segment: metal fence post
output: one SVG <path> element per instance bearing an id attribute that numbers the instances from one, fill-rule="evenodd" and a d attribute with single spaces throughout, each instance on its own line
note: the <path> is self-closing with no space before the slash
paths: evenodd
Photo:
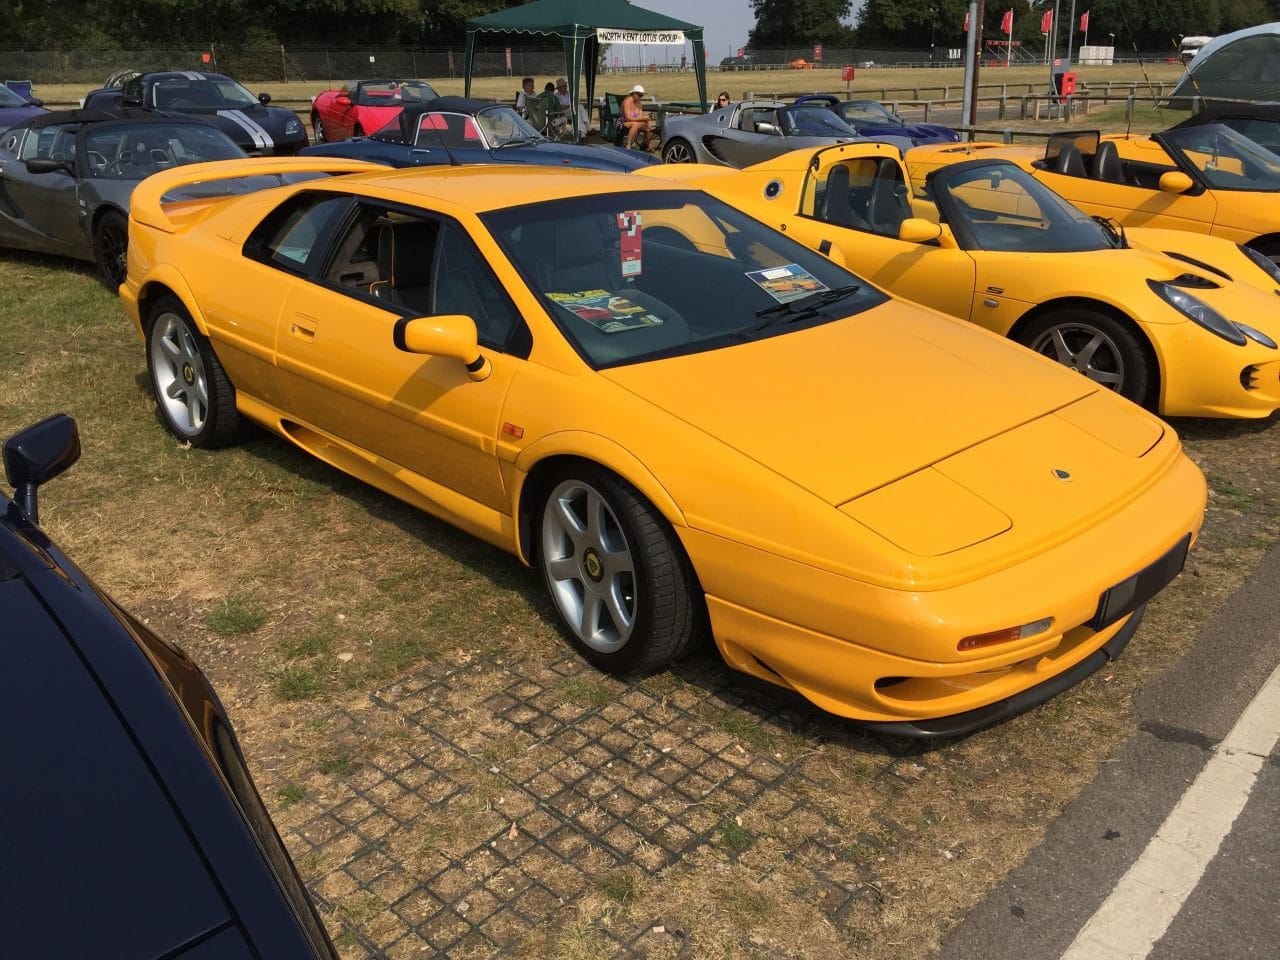
<path id="1" fill-rule="evenodd" d="M 1127 127 L 1130 124 L 1132 119 L 1135 97 L 1132 93 L 1126 98 L 1125 121 Z"/>
<path id="2" fill-rule="evenodd" d="M 930 123 L 931 112 L 931 108 L 934 101 L 928 99 L 924 104 L 924 113 L 923 122 Z"/>
<path id="3" fill-rule="evenodd" d="M 1003 130 L 1002 137 L 1003 143 L 1007 145 L 1013 143 L 1013 136 L 1014 136 L 1012 128 L 1006 127 Z"/>
<path id="4" fill-rule="evenodd" d="M 1028 94 L 1023 94 L 1020 98 L 1020 105 L 1019 120 L 1026 120 L 1027 114 Z"/>

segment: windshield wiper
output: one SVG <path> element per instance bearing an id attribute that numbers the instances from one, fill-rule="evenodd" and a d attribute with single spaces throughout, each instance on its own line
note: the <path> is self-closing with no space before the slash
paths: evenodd
<path id="1" fill-rule="evenodd" d="M 1117 219 L 1099 216 L 1092 217 L 1106 232 L 1116 247 L 1124 250 L 1129 247 L 1123 225 Z"/>
<path id="2" fill-rule="evenodd" d="M 521 146 L 534 143 L 542 142 L 545 138 L 540 135 L 534 135 L 510 140 L 498 145 L 498 149 L 514 146 Z"/>
<path id="3" fill-rule="evenodd" d="M 764 322 L 750 328 L 754 332 L 779 322 L 794 322 L 815 316 L 822 308 L 848 297 L 860 290 L 860 285 L 850 285 L 817 292 L 803 298 L 763 309 L 756 312 L 756 317 L 763 318 Z"/>

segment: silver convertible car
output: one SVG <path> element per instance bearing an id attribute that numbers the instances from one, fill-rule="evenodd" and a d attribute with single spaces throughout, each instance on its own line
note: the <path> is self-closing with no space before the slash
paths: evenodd
<path id="1" fill-rule="evenodd" d="M 671 116 L 663 123 L 661 157 L 667 163 L 703 163 L 742 167 L 768 160 L 794 150 L 830 146 L 837 143 L 874 141 L 892 144 L 904 151 L 914 145 L 908 137 L 887 135 L 862 136 L 824 103 L 792 103 L 755 100 L 730 105 L 700 116 Z"/>

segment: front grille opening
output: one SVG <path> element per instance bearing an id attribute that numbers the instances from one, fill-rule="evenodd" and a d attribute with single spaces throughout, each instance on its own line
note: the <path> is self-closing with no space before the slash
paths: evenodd
<path id="1" fill-rule="evenodd" d="M 883 690 L 906 682 L 911 678 L 898 676 L 899 677 L 883 677 L 876 680 L 874 685 L 876 690 Z"/>
<path id="2" fill-rule="evenodd" d="M 1243 368 L 1240 373 L 1240 382 L 1242 387 L 1246 390 L 1255 390 L 1259 388 L 1258 377 L 1259 369 L 1258 365 L 1248 365 Z"/>
<path id="3" fill-rule="evenodd" d="M 1167 282 L 1174 286 L 1197 289 L 1218 289 L 1220 285 L 1209 279 L 1196 274 L 1185 273 Z"/>

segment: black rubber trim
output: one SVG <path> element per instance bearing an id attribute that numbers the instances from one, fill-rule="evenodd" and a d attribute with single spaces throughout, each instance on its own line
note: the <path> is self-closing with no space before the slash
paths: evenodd
<path id="1" fill-rule="evenodd" d="M 1075 666 L 1032 687 L 984 707 L 946 717 L 900 722 L 853 721 L 872 732 L 916 739 L 936 739 L 966 736 L 1038 706 L 1087 678 L 1119 655 L 1132 638 L 1145 614 L 1145 604 L 1133 612 L 1126 624 L 1107 643 Z"/>
<path id="2" fill-rule="evenodd" d="M 393 342 L 396 348 L 402 351 L 409 352 L 407 346 L 405 335 L 405 329 L 409 321 L 417 318 L 415 314 L 414 316 L 404 316 L 397 320 L 393 329 Z"/>
<path id="3" fill-rule="evenodd" d="M 466 365 L 467 372 L 477 372 L 483 368 L 485 362 L 485 358 L 483 354 L 479 354 L 475 360 Z"/>

